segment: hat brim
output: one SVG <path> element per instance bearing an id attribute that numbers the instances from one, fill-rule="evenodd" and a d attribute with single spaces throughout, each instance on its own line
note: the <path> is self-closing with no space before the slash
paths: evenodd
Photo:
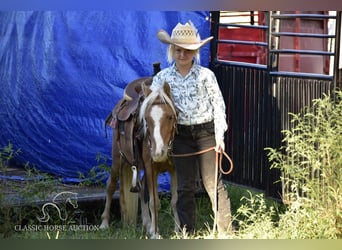
<path id="1" fill-rule="evenodd" d="M 169 34 L 164 30 L 160 30 L 159 32 L 158 30 L 157 36 L 160 41 L 166 44 L 171 44 L 176 45 L 185 49 L 192 50 L 196 50 L 198 49 L 213 39 L 213 36 L 211 36 L 207 38 L 202 40 L 198 43 L 188 44 L 173 42 Z"/>

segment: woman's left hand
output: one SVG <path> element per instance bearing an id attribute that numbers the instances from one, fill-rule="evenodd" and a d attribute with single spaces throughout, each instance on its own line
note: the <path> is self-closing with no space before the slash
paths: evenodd
<path id="1" fill-rule="evenodd" d="M 215 147 L 215 151 L 218 152 L 224 152 L 225 150 L 225 144 L 223 140 L 222 140 L 218 142 Z"/>

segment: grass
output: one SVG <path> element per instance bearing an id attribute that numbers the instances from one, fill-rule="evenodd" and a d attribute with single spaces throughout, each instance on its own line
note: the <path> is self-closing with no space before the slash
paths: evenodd
<path id="1" fill-rule="evenodd" d="M 101 222 L 100 216 L 105 202 L 98 202 L 100 203 L 90 206 L 85 205 L 76 210 L 72 207 L 68 207 L 69 217 L 67 221 L 55 220 L 48 223 L 39 223 L 34 215 L 40 212 L 40 207 L 36 206 L 31 207 L 13 208 L 9 209 L 9 213 L 6 226 L 7 230 L 1 236 L 14 239 L 115 239 L 148 239 L 142 229 L 140 217 L 136 227 L 124 227 L 121 222 L 119 214 L 112 214 L 112 221 L 108 230 L 100 230 L 99 226 Z M 199 194 L 196 199 L 197 205 L 196 230 L 196 234 L 191 236 L 181 233 L 175 233 L 173 217 L 170 205 L 170 194 L 166 193 L 161 194 L 161 208 L 159 214 L 159 221 L 160 235 L 165 239 L 187 239 L 210 238 L 214 237 L 211 233 L 213 222 L 213 215 L 210 202 L 208 196 L 204 193 Z M 232 185 L 227 185 L 228 191 L 230 195 L 232 203 L 232 210 L 234 215 L 243 200 L 241 198 L 251 194 L 251 191 L 244 188 Z M 13 219 L 20 213 L 20 219 Z M 79 215 L 82 214 L 82 219 Z"/>

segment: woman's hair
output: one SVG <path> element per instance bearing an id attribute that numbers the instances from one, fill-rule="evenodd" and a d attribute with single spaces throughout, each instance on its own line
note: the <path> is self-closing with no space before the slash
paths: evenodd
<path id="1" fill-rule="evenodd" d="M 169 64 L 172 64 L 174 60 L 173 56 L 175 47 L 175 45 L 171 44 L 168 46 L 167 53 L 167 62 L 168 60 Z M 199 49 L 197 49 L 194 54 L 194 58 L 196 63 L 199 64 L 200 64 L 200 54 Z"/>

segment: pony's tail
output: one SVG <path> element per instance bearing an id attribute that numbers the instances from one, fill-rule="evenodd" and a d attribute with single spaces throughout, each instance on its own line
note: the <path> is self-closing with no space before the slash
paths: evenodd
<path id="1" fill-rule="evenodd" d="M 130 191 L 131 187 L 133 174 L 131 168 L 125 165 L 123 165 L 121 170 L 120 185 L 120 198 L 121 212 L 121 216 L 124 225 L 137 225 L 138 210 L 139 198 L 138 193 L 134 193 Z"/>

